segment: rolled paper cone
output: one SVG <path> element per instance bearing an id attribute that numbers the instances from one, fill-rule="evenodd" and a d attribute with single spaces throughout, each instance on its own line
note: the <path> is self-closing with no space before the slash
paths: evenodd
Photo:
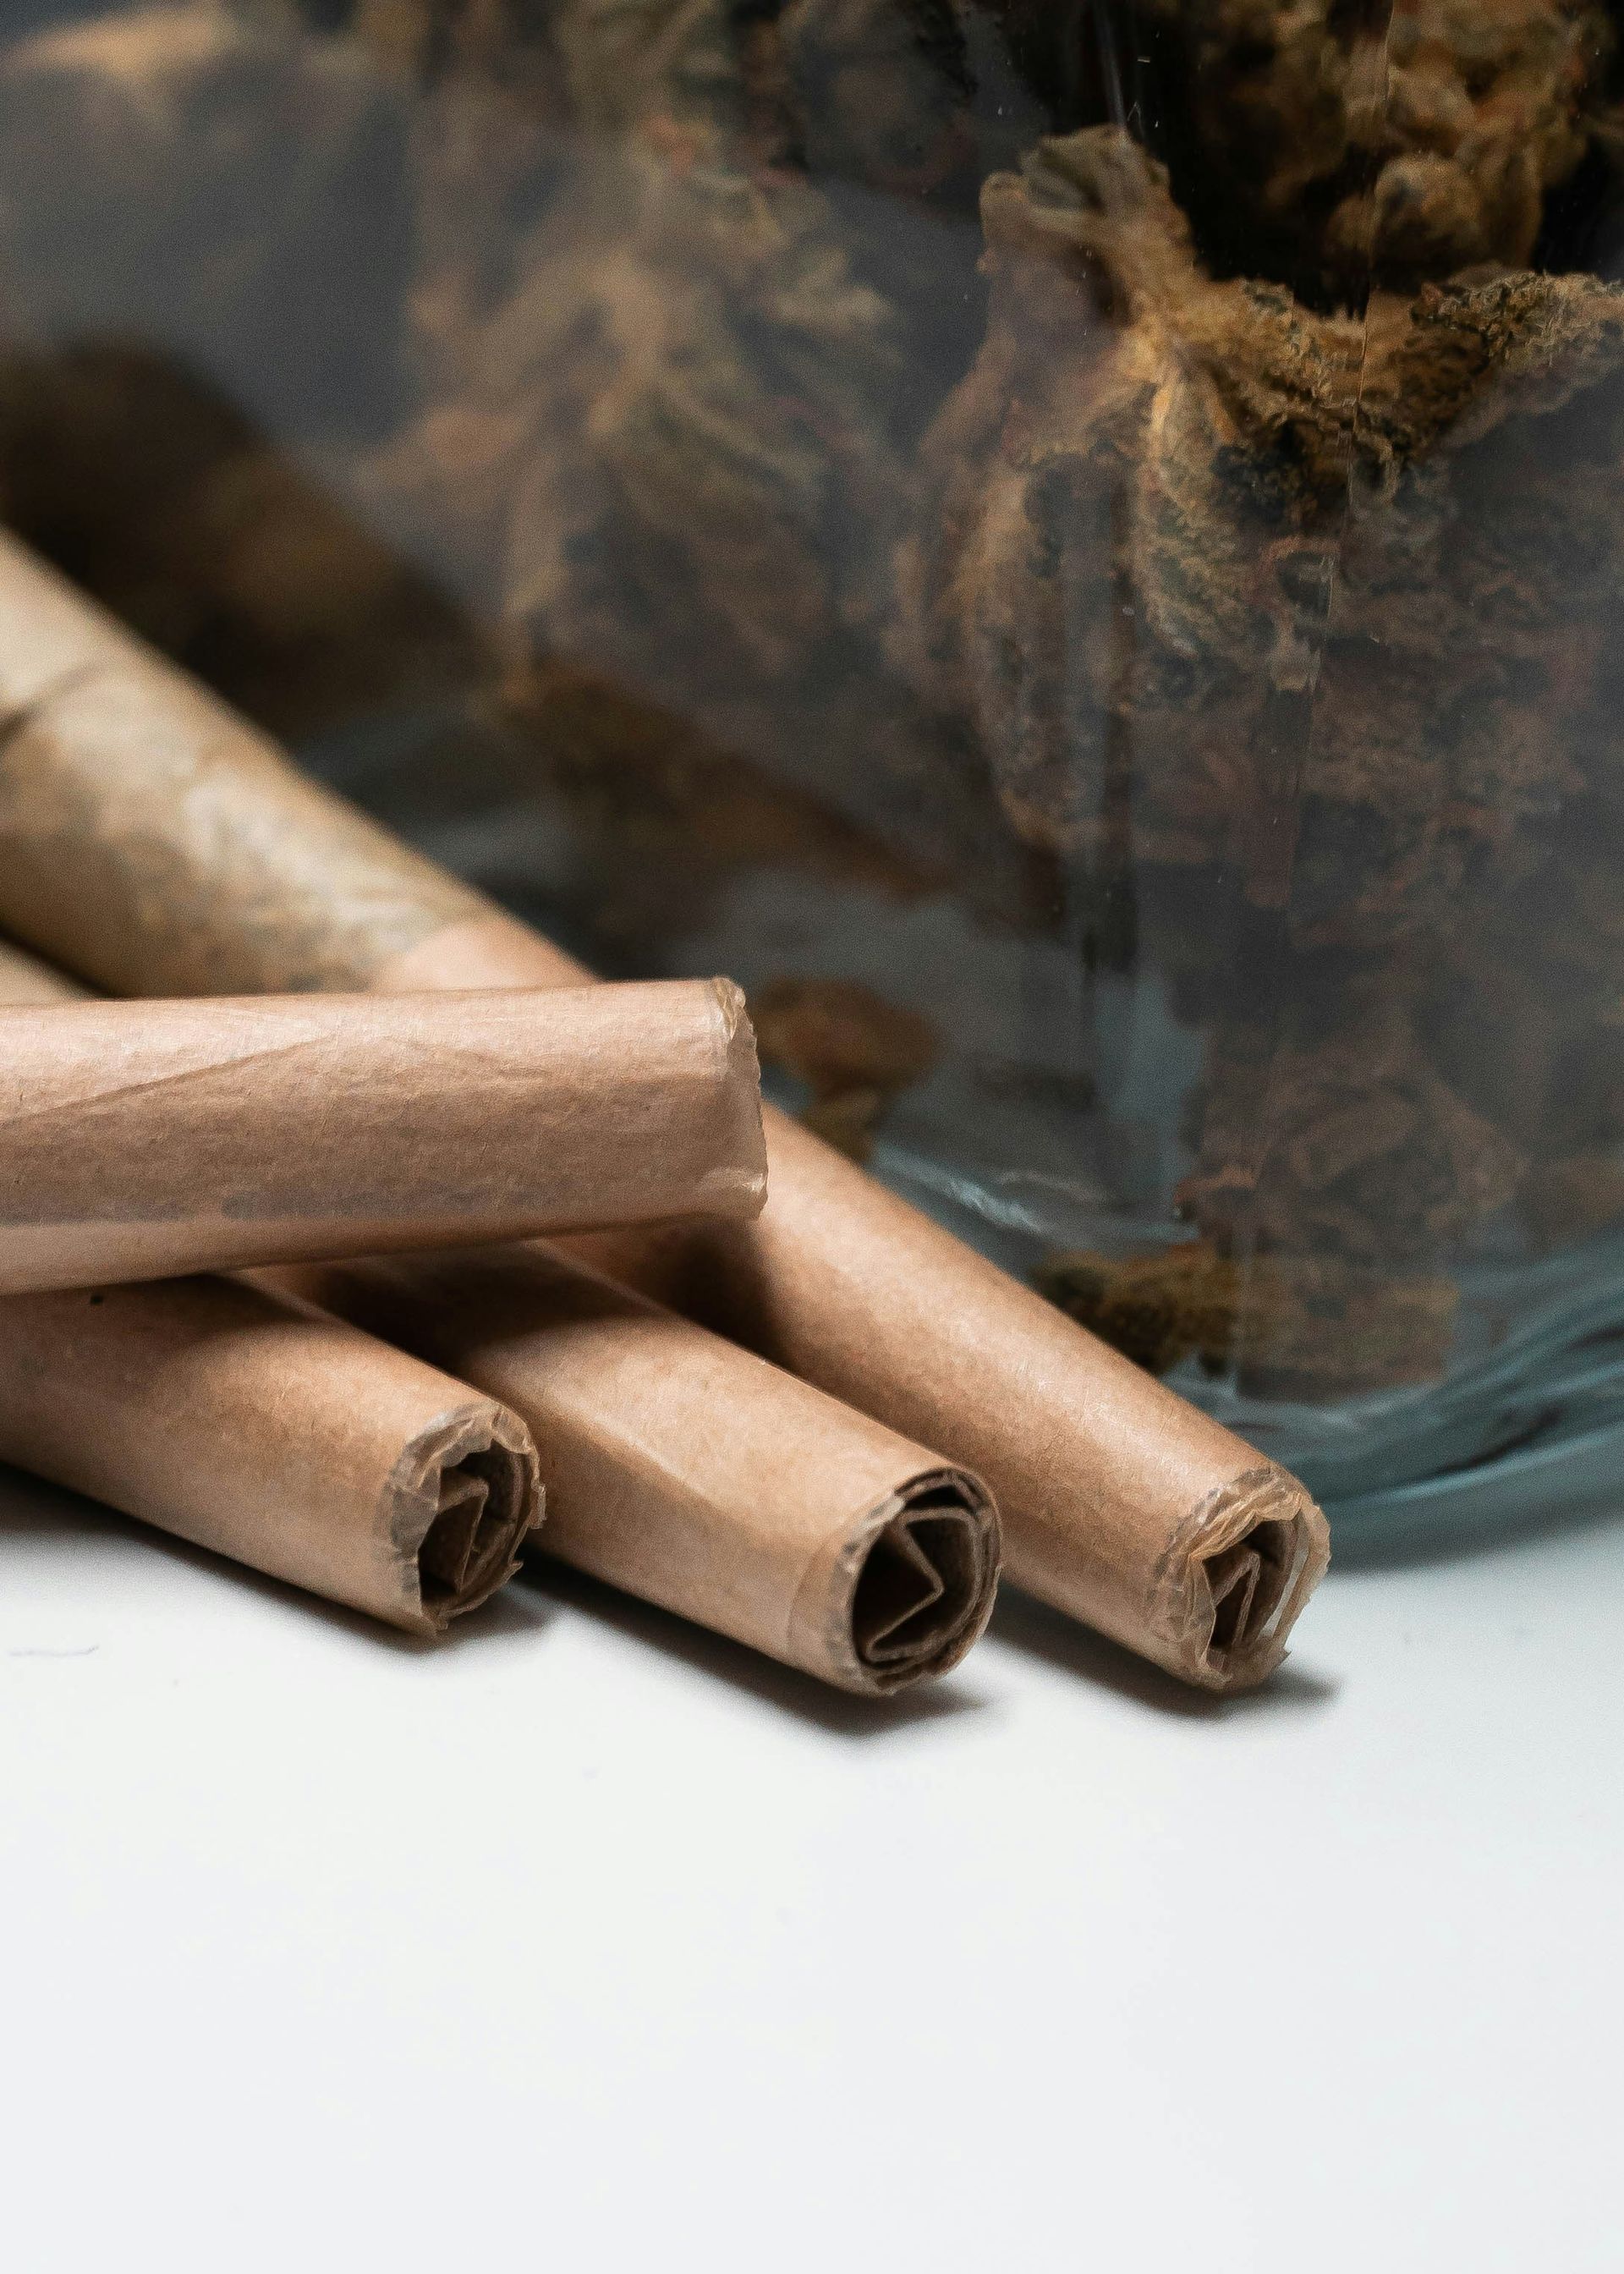
<path id="1" fill-rule="evenodd" d="M 287 1295 L 224 1278 L 201 1278 L 0 1299 L 0 1457 L 269 1575 L 425 1636 L 486 1600 L 517 1568 L 521 1544 L 540 1515 L 536 1451 L 524 1426 L 492 1399 Z"/>
<path id="2" fill-rule="evenodd" d="M 935 1445 L 986 1479 L 1004 1510 L 1010 1574 L 1019 1584 L 1189 1681 L 1222 1691 L 1252 1685 L 1272 1670 L 1329 1555 L 1325 1518 L 1299 1483 L 893 1196 L 784 1116 L 768 1112 L 772 1201 L 748 1233 L 595 1244 L 612 1267 L 900 1431 Z M 103 986 L 129 994 L 309 987 L 396 989 L 581 983 L 574 961 L 295 772 L 275 747 L 11 543 L 0 545 L 0 702 L 13 721 L 0 753 L 0 922 Z"/>
<path id="3" fill-rule="evenodd" d="M 764 1166 L 754 1047 L 737 989 L 723 982 L 414 998 L 320 997 L 75 1004 L 0 1009 L 0 1293 L 105 1284 L 252 1264 L 440 1245 L 705 1211 L 738 1214 L 761 1206 Z"/>
<path id="4" fill-rule="evenodd" d="M 0 1457 L 249 1566 L 416 1633 L 432 1634 L 487 1599 L 517 1568 L 522 1544 L 543 1513 L 535 1449 L 523 1423 L 485 1396 L 289 1295 L 222 1278 L 197 1278 L 96 1291 L 11 1296 L 0 1300 Z M 55 969 L 0 941 L 0 1005 L 82 1000 L 83 990 Z"/>
<path id="5" fill-rule="evenodd" d="M 332 1311 L 483 1389 L 527 1421 L 538 1444 L 548 1497 L 544 1552 L 847 1690 L 890 1694 L 956 1665 L 987 1624 L 998 1570 L 998 1529 L 989 1496 L 976 1479 L 718 1337 L 538 1245 L 298 1268 L 277 1274 Z"/>

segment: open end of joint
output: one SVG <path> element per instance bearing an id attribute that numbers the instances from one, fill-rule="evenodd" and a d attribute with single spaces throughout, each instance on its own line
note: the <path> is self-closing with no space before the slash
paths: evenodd
<path id="1" fill-rule="evenodd" d="M 447 1617 L 477 1605 L 508 1574 L 525 1519 L 524 1482 L 520 1465 L 502 1448 L 493 1447 L 448 1465 L 441 1474 L 437 1510 L 419 1549 L 417 1562 L 423 1606 L 433 1616 Z"/>
<path id="2" fill-rule="evenodd" d="M 876 1673 L 891 1675 L 926 1670 L 939 1660 L 950 1660 L 984 1617 L 993 1577 L 986 1516 L 957 1485 L 944 1484 L 921 1495 L 897 1515 L 875 1540 L 858 1577 L 853 1602 L 853 1638 L 859 1660 Z"/>
<path id="3" fill-rule="evenodd" d="M 1271 1636 L 1291 1577 L 1296 1541 L 1296 1527 L 1286 1519 L 1260 1522 L 1243 1539 L 1207 1559 L 1204 1567 L 1214 1606 L 1208 1654 L 1219 1668 L 1250 1653 Z"/>

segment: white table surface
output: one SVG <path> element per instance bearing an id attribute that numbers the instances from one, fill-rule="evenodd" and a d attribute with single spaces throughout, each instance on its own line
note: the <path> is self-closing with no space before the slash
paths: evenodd
<path id="1" fill-rule="evenodd" d="M 520 1586 L 438 1652 L 400 1644 L 66 1497 L 7 1479 L 0 1486 L 0 1772 L 5 1969 L 0 1990 L 0 2249 L 15 2274 L 86 2270 L 595 2269 L 1075 2269 L 1583 2274 L 1623 2266 L 1624 1523 L 1585 1525 L 1449 1563 L 1332 1575 L 1303 1622 L 1291 1665 L 1263 1698 L 1215 1709 L 1012 1598 L 960 1675 L 912 1710 L 869 1711 L 581 1582 Z"/>

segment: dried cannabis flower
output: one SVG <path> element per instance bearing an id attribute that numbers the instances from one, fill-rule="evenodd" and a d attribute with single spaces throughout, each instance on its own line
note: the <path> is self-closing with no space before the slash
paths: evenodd
<path id="1" fill-rule="evenodd" d="M 1576 173 L 1601 123 L 1614 37 L 1606 8 L 1595 0 L 1395 0 L 1350 8 L 1343 0 L 1152 0 L 1152 14 L 1169 58 L 1168 98 L 1188 124 L 1179 190 L 1202 218 L 1205 243 L 1223 270 L 1274 275 L 1311 296 L 1363 300 L 1368 282 L 1407 290 L 1485 261 L 1522 267 L 1532 258 L 1552 195 Z"/>
<path id="2" fill-rule="evenodd" d="M 944 703 L 971 717 L 1014 826 L 1033 841 L 1060 852 L 1087 846 L 1099 833 L 1112 753 L 1130 742 L 1139 857 L 1195 862 L 1215 855 L 1249 797 L 1251 727 L 1268 690 L 1306 688 L 1319 651 L 1331 556 L 1345 508 L 1361 332 L 1354 322 L 1312 318 L 1277 289 L 1210 283 L 1199 268 L 1163 172 L 1115 129 L 1099 129 L 1041 146 L 1018 177 L 994 176 L 982 196 L 993 293 L 987 344 L 926 440 L 918 529 L 898 555 L 902 651 Z"/>
<path id="3" fill-rule="evenodd" d="M 1455 1282 L 1306 1256 L 1259 1256 L 1244 1265 L 1203 1241 L 1188 1241 L 1147 1254 L 1116 1258 L 1079 1252 L 1057 1254 L 1039 1269 L 1036 1284 L 1057 1306 L 1152 1372 L 1166 1374 L 1191 1358 L 1210 1376 L 1232 1374 L 1247 1392 L 1313 1401 L 1387 1389 L 1434 1379 L 1447 1361 L 1459 1299 Z"/>
<path id="4" fill-rule="evenodd" d="M 1376 299 L 1365 319 L 1317 314 L 1276 288 L 1207 276 L 1162 172 L 1113 129 L 1055 141 L 983 193 L 993 296 L 987 344 L 928 439 L 918 530 L 900 551 L 898 650 L 940 702 L 972 724 L 1012 825 L 1025 839 L 1136 893 L 1140 949 L 1206 1028 L 1207 1071 L 1191 1106 L 1197 1163 L 1179 1197 L 1219 1255 L 1318 1272 L 1316 1314 L 1338 1271 L 1430 1272 L 1469 1246 L 1515 1198 L 1529 1153 L 1438 1072 L 1432 999 L 1457 928 L 1536 885 L 1569 811 L 1615 794 L 1591 719 L 1606 681 L 1617 491 L 1600 472 L 1624 462 L 1624 294 L 1589 278 L 1510 274 Z M 1381 1322 L 1366 1320 L 1364 1374 L 1391 1380 L 1439 1361 L 1440 1306 L 1418 1295 L 1394 1314 L 1420 1338 L 1417 1352 L 1380 1355 Z M 1247 1343 L 1301 1350 L 1296 1304 L 1257 1276 L 1246 1282 Z M 1192 1348 L 1207 1347 L 1187 1284 L 1175 1306 Z M 1203 925 L 1207 881 L 1232 880 Z"/>

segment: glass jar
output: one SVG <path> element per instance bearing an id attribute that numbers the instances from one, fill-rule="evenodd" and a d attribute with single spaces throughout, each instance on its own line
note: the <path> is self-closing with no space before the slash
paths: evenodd
<path id="1" fill-rule="evenodd" d="M 1303 1475 L 1338 1511 L 1339 1540 L 1522 1510 L 1606 1478 L 1624 1421 L 1624 944 L 1617 631 L 1624 585 L 1624 53 L 1614 8 L 1580 0 L 182 0 L 150 6 L 33 0 L 0 50 L 5 511 L 24 533 L 350 792 L 613 975 L 733 972 L 749 992 L 772 1082 L 824 1134 Z"/>

